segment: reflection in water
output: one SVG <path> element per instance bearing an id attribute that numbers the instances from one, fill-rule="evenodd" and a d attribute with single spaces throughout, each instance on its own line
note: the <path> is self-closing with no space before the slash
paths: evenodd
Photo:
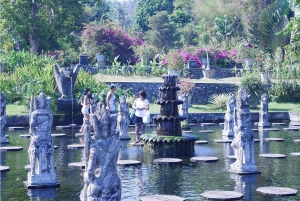
<path id="1" fill-rule="evenodd" d="M 234 188 L 234 191 L 244 194 L 244 200 L 248 201 L 249 200 L 253 200 L 255 191 L 255 184 L 257 179 L 257 175 L 253 174 L 249 175 L 244 175 L 232 174 L 231 172 L 230 177 L 230 178 L 235 180 L 236 184 Z"/>
<path id="2" fill-rule="evenodd" d="M 28 189 L 28 193 L 27 194 L 30 198 L 31 201 L 38 201 L 47 200 L 51 200 L 57 197 L 56 194 L 56 188 L 44 188 L 39 189 Z"/>
<path id="3" fill-rule="evenodd" d="M 260 144 L 260 152 L 258 153 L 263 154 L 268 153 L 268 141 L 266 141 L 266 138 L 268 138 L 268 131 L 264 130 L 263 127 L 258 127 Z"/>

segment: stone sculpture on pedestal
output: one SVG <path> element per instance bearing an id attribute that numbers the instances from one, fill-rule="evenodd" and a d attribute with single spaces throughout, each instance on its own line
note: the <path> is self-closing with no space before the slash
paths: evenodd
<path id="1" fill-rule="evenodd" d="M 29 132 L 31 136 L 30 143 L 28 151 L 30 162 L 31 169 L 28 173 L 28 181 L 24 182 L 27 188 L 38 188 L 60 186 L 60 184 L 56 181 L 56 177 L 53 151 L 54 153 L 54 147 L 53 142 L 51 136 L 51 131 L 53 120 L 53 116 L 50 110 L 51 98 L 47 98 L 42 92 L 38 98 L 31 96 L 30 113 L 30 127 Z"/>
<path id="2" fill-rule="evenodd" d="M 254 133 L 252 129 L 251 120 L 250 103 L 250 99 L 246 92 L 246 88 L 242 90 L 239 90 L 238 95 L 236 102 L 235 117 L 235 136 L 231 144 L 232 149 L 233 148 L 236 159 L 234 163 L 230 165 L 230 170 L 228 171 L 238 174 L 257 174 L 261 173 L 257 171 L 257 166 L 255 162 L 254 153 Z"/>
<path id="3" fill-rule="evenodd" d="M 224 136 L 233 137 L 234 135 L 234 110 L 236 106 L 236 100 L 233 94 L 231 94 L 228 96 L 227 107 L 227 111 L 226 111 L 224 119 L 225 119 L 224 124 L 224 128 L 222 134 Z"/>
<path id="4" fill-rule="evenodd" d="M 270 125 L 269 121 L 268 118 L 269 120 L 268 107 L 268 99 L 267 94 L 263 94 L 261 97 L 261 106 L 259 114 L 259 121 L 258 126 L 261 127 L 269 127 Z"/>
<path id="5" fill-rule="evenodd" d="M 121 146 L 121 142 L 119 139 L 119 132 L 116 133 L 115 127 L 116 123 L 116 119 L 114 115 L 109 116 L 109 111 L 105 109 L 104 104 L 96 113 L 91 115 L 93 127 L 94 127 L 94 137 L 90 139 L 90 143 L 86 143 L 85 147 L 86 151 L 85 151 L 87 162 L 84 174 L 84 179 L 85 185 L 80 195 L 81 201 L 117 201 L 121 200 L 121 181 L 118 175 L 116 167 L 118 156 L 119 151 Z M 85 135 L 90 136 L 90 125 L 88 121 L 85 121 L 85 131 L 84 129 Z"/>
<path id="6" fill-rule="evenodd" d="M 0 105 L 1 103 L 0 108 L 0 123 L 1 129 L 0 127 L 1 140 L 1 144 L 9 143 L 9 142 L 6 137 L 5 134 L 6 118 L 6 98 L 2 92 L 0 90 Z"/>
<path id="7" fill-rule="evenodd" d="M 60 68 L 60 70 L 57 65 L 54 65 L 54 76 L 56 81 L 56 85 L 59 93 L 61 94 L 61 96 L 57 101 L 57 107 L 58 111 L 77 111 L 79 108 L 75 98 L 73 96 L 72 91 L 76 81 L 78 72 L 80 68 L 80 65 L 76 65 L 75 67 Z"/>
<path id="8" fill-rule="evenodd" d="M 118 105 L 118 109 L 117 124 L 117 129 L 120 133 L 120 139 L 123 140 L 129 140 L 131 139 L 127 132 L 128 131 L 129 123 L 130 123 L 129 116 L 129 106 L 126 100 L 125 96 L 122 96 L 120 100 L 120 104 Z"/>

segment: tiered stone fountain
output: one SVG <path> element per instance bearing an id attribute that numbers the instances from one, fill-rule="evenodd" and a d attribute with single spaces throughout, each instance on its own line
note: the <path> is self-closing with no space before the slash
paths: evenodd
<path id="1" fill-rule="evenodd" d="M 179 155 L 194 154 L 194 143 L 197 139 L 197 137 L 193 135 L 182 135 L 181 121 L 182 121 L 186 118 L 178 115 L 178 106 L 184 102 L 177 99 L 177 91 L 181 89 L 176 86 L 177 80 L 177 75 L 163 75 L 164 82 L 164 86 L 159 88 L 161 95 L 161 100 L 156 101 L 156 105 L 157 104 L 161 105 L 160 114 L 152 118 L 157 125 L 157 134 L 145 134 L 140 137 L 145 143 L 144 147 L 145 151 L 155 154 L 172 155 Z"/>

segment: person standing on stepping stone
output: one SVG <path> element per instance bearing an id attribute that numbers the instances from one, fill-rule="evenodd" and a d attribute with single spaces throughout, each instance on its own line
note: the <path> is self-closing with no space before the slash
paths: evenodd
<path id="1" fill-rule="evenodd" d="M 107 103 L 107 108 L 110 112 L 110 114 L 116 114 L 115 108 L 116 98 L 115 94 L 116 86 L 113 84 L 110 85 L 110 90 L 107 94 L 106 105 Z"/>
<path id="2" fill-rule="evenodd" d="M 86 120 L 90 121 L 89 108 L 89 104 L 92 104 L 93 102 L 93 100 L 90 100 L 88 97 L 88 96 L 90 93 L 90 89 L 88 88 L 86 88 L 83 93 L 81 101 L 82 108 L 81 111 L 84 117 L 84 119 L 88 119 Z M 79 132 L 83 132 L 84 124 L 83 124 Z"/>
<path id="3" fill-rule="evenodd" d="M 143 117 L 147 115 L 147 111 L 149 110 L 149 102 L 146 98 L 146 93 L 144 90 L 140 90 L 138 94 L 139 94 L 139 98 L 137 98 L 133 104 L 133 109 L 136 109 L 134 120 L 135 128 L 136 139 L 135 143 L 138 143 L 140 140 L 140 135 L 145 133 L 145 125 L 143 122 Z"/>

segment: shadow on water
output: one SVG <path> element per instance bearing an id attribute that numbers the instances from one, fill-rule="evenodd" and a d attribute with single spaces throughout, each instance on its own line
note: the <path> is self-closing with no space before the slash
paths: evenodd
<path id="1" fill-rule="evenodd" d="M 195 145 L 195 154 L 188 156 L 165 156 L 171 158 L 179 158 L 184 160 L 181 165 L 157 165 L 152 163 L 154 159 L 163 157 L 164 156 L 154 155 L 144 152 L 143 147 L 136 147 L 129 144 L 135 140 L 134 135 L 131 135 L 132 140 L 123 142 L 123 146 L 120 150 L 119 155 L 119 160 L 124 160 L 129 159 L 142 161 L 142 165 L 126 167 L 118 166 L 118 173 L 122 181 L 122 201 L 134 201 L 143 196 L 157 194 L 166 194 L 179 196 L 185 198 L 190 201 L 197 200 L 205 200 L 199 195 L 207 190 L 215 190 L 238 191 L 245 195 L 245 200 L 254 201 L 277 200 L 300 200 L 300 195 L 283 197 L 268 196 L 257 193 L 255 190 L 260 187 L 271 186 L 276 186 L 287 187 L 299 190 L 300 173 L 299 169 L 300 165 L 300 158 L 289 154 L 292 152 L 300 152 L 300 145 L 293 142 L 296 139 L 300 139 L 299 131 L 284 131 L 282 127 L 278 127 L 280 131 L 272 131 L 264 132 L 261 136 L 259 132 L 255 132 L 255 139 L 272 138 L 284 138 L 284 142 L 271 142 L 261 141 L 255 143 L 255 160 L 261 175 L 240 176 L 227 172 L 230 165 L 235 160 L 226 158 L 227 155 L 234 155 L 229 143 L 218 143 L 213 141 L 221 138 L 221 127 L 217 126 L 205 128 L 197 126 L 192 128 L 193 133 L 198 136 L 201 140 L 206 140 L 209 144 Z M 27 178 L 27 170 L 23 167 L 29 163 L 27 150 L 29 145 L 30 139 L 19 138 L 19 135 L 28 131 L 7 131 L 6 133 L 9 137 L 10 144 L 6 146 L 22 146 L 24 150 L 13 152 L 1 152 L 1 165 L 9 166 L 11 171 L 1 173 L 1 200 L 57 200 L 61 201 L 68 200 L 79 200 L 79 194 L 83 187 L 83 179 L 82 170 L 69 168 L 68 163 L 75 162 L 79 162 L 83 160 L 83 149 L 75 150 L 68 149 L 66 145 L 77 143 L 83 143 L 82 138 L 74 137 L 79 128 L 74 129 L 62 130 L 53 130 L 52 133 L 66 133 L 67 135 L 63 137 L 53 137 L 54 145 L 59 146 L 55 151 L 55 160 L 57 180 L 60 184 L 60 188 L 36 191 L 31 191 L 27 190 L 23 183 Z M 194 163 L 190 161 L 190 158 L 195 156 L 212 156 L 220 158 L 218 162 L 208 163 Z M 263 158 L 259 157 L 259 153 L 274 153 L 287 154 L 286 158 L 280 159 Z M 200 133 L 199 130 L 206 130 L 208 129 L 216 131 L 213 133 Z M 154 128 L 148 128 L 148 133 L 152 132 Z M 129 132 L 134 130 L 130 127 Z"/>

